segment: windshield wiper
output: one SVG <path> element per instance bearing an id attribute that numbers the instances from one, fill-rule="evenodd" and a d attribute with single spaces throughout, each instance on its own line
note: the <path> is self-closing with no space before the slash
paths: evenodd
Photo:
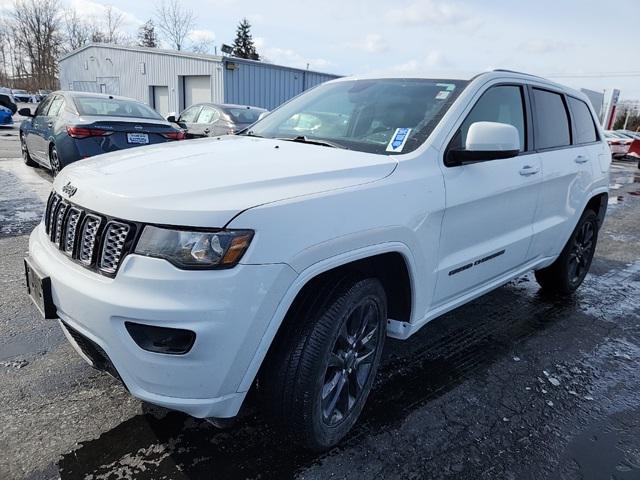
<path id="1" fill-rule="evenodd" d="M 318 139 L 310 139 L 303 135 L 289 138 L 276 138 L 277 140 L 297 142 L 317 145 L 331 147 L 331 148 L 348 149 L 347 147 L 326 140 Z"/>
<path id="2" fill-rule="evenodd" d="M 247 129 L 245 129 L 241 131 L 236 133 L 236 135 L 248 136 L 253 137 L 260 138 L 264 138 L 263 136 L 255 134 L 253 130 L 244 131 Z"/>

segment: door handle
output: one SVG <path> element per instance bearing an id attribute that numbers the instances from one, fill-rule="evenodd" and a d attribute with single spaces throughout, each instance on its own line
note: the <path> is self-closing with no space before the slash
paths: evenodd
<path id="1" fill-rule="evenodd" d="M 50 129 L 53 125 L 53 122 L 48 122 L 48 124 L 47 124 Z"/>
<path id="2" fill-rule="evenodd" d="M 581 164 L 586 163 L 589 159 L 589 158 L 583 155 L 579 155 L 574 159 L 575 163 Z"/>
<path id="3" fill-rule="evenodd" d="M 209 128 L 205 128 L 204 131 L 204 133 L 208 134 L 210 131 L 210 129 Z"/>
<path id="4" fill-rule="evenodd" d="M 529 165 L 525 165 L 519 171 L 520 175 L 524 176 L 528 176 L 533 175 L 539 173 L 540 169 L 536 167 Z"/>

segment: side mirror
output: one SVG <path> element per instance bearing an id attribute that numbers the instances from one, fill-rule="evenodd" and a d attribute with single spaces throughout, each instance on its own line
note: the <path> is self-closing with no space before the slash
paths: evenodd
<path id="1" fill-rule="evenodd" d="M 30 108 L 25 107 L 18 110 L 18 114 L 25 117 L 33 117 L 34 115 Z"/>
<path id="2" fill-rule="evenodd" d="M 452 166 L 491 160 L 511 158 L 517 156 L 520 151 L 520 143 L 519 132 L 514 126 L 507 124 L 495 122 L 487 122 L 483 121 L 473 123 L 468 129 L 464 150 L 450 150 L 447 155 L 447 165 Z"/>
<path id="3" fill-rule="evenodd" d="M 176 118 L 175 113 L 171 113 L 173 114 L 169 114 L 166 118 L 167 121 L 171 123 L 177 123 L 177 119 Z"/>

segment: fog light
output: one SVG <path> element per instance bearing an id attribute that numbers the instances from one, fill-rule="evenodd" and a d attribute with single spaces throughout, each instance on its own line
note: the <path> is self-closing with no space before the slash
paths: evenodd
<path id="1" fill-rule="evenodd" d="M 145 350 L 157 353 L 172 354 L 185 354 L 191 349 L 195 341 L 196 334 L 190 330 L 158 327 L 130 322 L 125 322 L 125 327 L 133 339 L 139 347 Z"/>

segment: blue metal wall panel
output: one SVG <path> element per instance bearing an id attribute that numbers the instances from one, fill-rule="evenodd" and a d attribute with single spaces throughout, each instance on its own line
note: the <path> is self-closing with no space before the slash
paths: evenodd
<path id="1" fill-rule="evenodd" d="M 256 106 L 271 110 L 303 91 L 324 82 L 339 77 L 334 75 L 285 67 L 269 64 L 227 57 L 224 61 L 224 102 Z"/>

